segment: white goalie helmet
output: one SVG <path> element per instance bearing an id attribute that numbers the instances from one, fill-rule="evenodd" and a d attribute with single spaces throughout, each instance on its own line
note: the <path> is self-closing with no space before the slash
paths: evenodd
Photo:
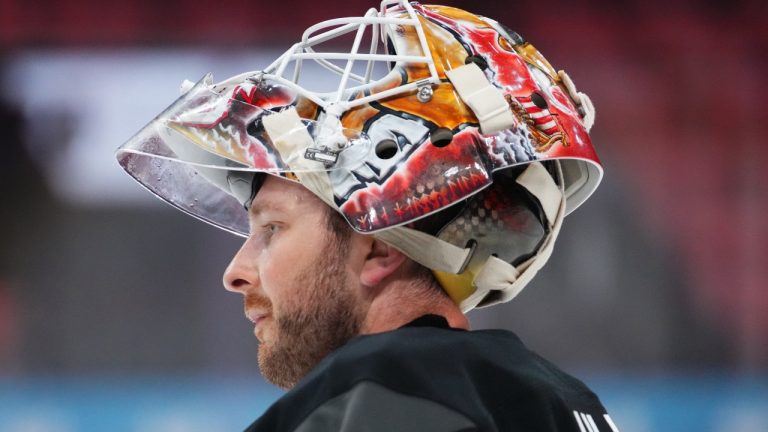
<path id="1" fill-rule="evenodd" d="M 363 16 L 325 21 L 309 28 L 300 40 L 264 70 L 244 73 L 214 85 L 210 74 L 195 84 L 185 83 L 182 96 L 116 151 L 120 165 L 146 188 L 170 204 L 213 225 L 242 236 L 248 236 L 247 209 L 265 173 L 297 181 L 338 212 L 360 233 L 376 236 L 432 270 L 442 286 L 463 311 L 512 299 L 548 260 L 565 215 L 580 205 L 596 189 L 603 172 L 588 134 L 594 120 L 594 108 L 563 71 L 556 71 L 529 42 L 496 21 L 454 8 L 394 0 L 384 0 L 379 10 L 371 9 Z M 313 61 L 339 76 L 335 91 L 322 93 L 300 83 L 303 62 Z M 353 34 L 350 50 L 319 50 L 320 45 Z"/>

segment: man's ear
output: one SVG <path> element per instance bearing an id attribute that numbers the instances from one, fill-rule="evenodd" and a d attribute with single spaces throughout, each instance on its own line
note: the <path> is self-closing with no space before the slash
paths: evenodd
<path id="1" fill-rule="evenodd" d="M 378 285 L 382 281 L 394 273 L 406 261 L 406 256 L 400 251 L 386 243 L 378 239 L 374 239 L 371 245 L 370 251 L 363 264 L 360 274 L 360 281 L 362 285 L 371 287 Z"/>

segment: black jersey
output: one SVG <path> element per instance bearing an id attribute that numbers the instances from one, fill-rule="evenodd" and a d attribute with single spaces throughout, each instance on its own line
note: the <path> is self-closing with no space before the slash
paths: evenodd
<path id="1" fill-rule="evenodd" d="M 357 337 L 328 356 L 296 386 L 275 403 L 246 430 L 257 432 L 436 432 L 513 431 L 616 432 L 616 428 L 598 399 L 585 385 L 526 348 L 512 332 L 500 330 L 468 331 L 450 328 L 444 318 L 428 314 L 395 331 Z"/>

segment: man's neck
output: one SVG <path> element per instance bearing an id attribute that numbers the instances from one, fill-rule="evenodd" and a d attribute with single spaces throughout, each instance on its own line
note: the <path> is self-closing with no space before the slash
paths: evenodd
<path id="1" fill-rule="evenodd" d="M 422 316 L 429 314 L 442 316 L 447 320 L 450 327 L 469 330 L 469 322 L 466 317 L 447 295 L 432 293 L 427 293 L 402 285 L 402 281 L 398 281 L 380 291 L 370 304 L 362 328 L 361 334 L 379 333 L 397 329 Z"/>

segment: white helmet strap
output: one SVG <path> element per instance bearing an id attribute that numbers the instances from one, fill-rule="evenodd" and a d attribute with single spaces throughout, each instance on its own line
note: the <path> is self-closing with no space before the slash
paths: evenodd
<path id="1" fill-rule="evenodd" d="M 375 237 L 393 246 L 415 261 L 433 270 L 454 274 L 462 273 L 471 256 L 472 248 L 461 248 L 434 236 L 404 226 L 400 226 L 375 233 Z"/>
<path id="2" fill-rule="evenodd" d="M 562 179 L 557 185 L 541 163 L 533 163 L 518 178 L 517 182 L 523 186 L 538 199 L 546 215 L 549 228 L 549 232 L 535 256 L 530 258 L 516 267 L 494 256 L 490 256 L 483 267 L 474 280 L 474 284 L 477 290 L 468 298 L 460 304 L 461 310 L 466 311 L 478 306 L 487 306 L 508 301 L 514 298 L 530 281 L 548 260 L 551 254 L 565 215 L 566 200 L 563 192 Z M 557 175 L 562 178 L 560 164 L 556 163 Z"/>
<path id="3" fill-rule="evenodd" d="M 581 112 L 583 123 L 588 133 L 594 124 L 596 115 L 596 111 L 592 102 L 588 95 L 582 92 L 577 91 L 574 83 L 565 71 L 559 70 L 558 74 L 566 88 L 572 100 L 580 107 L 583 112 Z"/>
<path id="4" fill-rule="evenodd" d="M 446 74 L 461 98 L 469 107 L 478 119 L 483 134 L 491 134 L 505 129 L 509 129 L 515 126 L 516 120 L 501 90 L 490 82 L 484 72 L 474 63 L 469 63 L 451 70 L 447 70 Z"/>
<path id="5" fill-rule="evenodd" d="M 292 155 L 303 155 L 305 149 L 313 147 L 314 140 L 302 123 L 295 107 L 291 107 L 283 111 L 263 117 L 262 124 L 269 135 L 275 148 L 279 151 L 284 160 L 291 160 L 291 167 L 301 183 L 332 208 L 337 208 L 334 202 L 332 186 L 322 163 L 302 157 L 291 158 Z"/>

